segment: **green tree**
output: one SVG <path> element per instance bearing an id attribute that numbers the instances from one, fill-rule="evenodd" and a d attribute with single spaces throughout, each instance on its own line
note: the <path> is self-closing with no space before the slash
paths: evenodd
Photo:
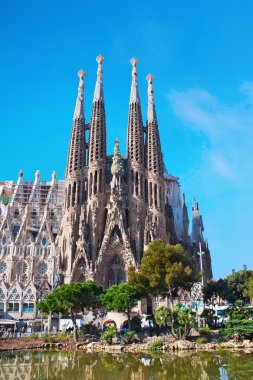
<path id="1" fill-rule="evenodd" d="M 103 334 L 102 336 L 102 340 L 105 341 L 111 345 L 112 343 L 113 338 L 116 338 L 118 334 L 117 328 L 113 326 L 109 326 Z"/>
<path id="2" fill-rule="evenodd" d="M 140 294 L 136 286 L 132 285 L 128 283 L 123 283 L 119 285 L 115 285 L 108 289 L 106 293 L 101 296 L 102 303 L 107 309 L 126 313 L 128 321 L 128 325 L 129 331 L 131 328 L 131 319 L 130 317 L 132 308 L 137 305 L 137 303 L 140 298 Z"/>
<path id="3" fill-rule="evenodd" d="M 154 312 L 154 317 L 158 325 L 167 327 L 167 328 L 175 338 L 180 339 L 186 339 L 189 335 L 191 330 L 195 324 L 194 313 L 189 309 L 183 306 L 182 304 L 178 303 L 172 310 L 164 307 L 161 307 Z"/>
<path id="4" fill-rule="evenodd" d="M 248 302 L 250 301 L 249 285 L 249 281 L 252 279 L 253 275 L 253 271 L 247 270 L 243 270 L 238 272 L 237 272 L 230 275 L 226 277 L 226 278 L 228 289 L 226 297 L 228 301 L 233 303 L 234 304 L 237 300 L 241 300 L 247 303 Z"/>
<path id="5" fill-rule="evenodd" d="M 209 282 L 204 286 L 203 291 L 204 302 L 208 302 L 213 303 L 214 299 L 216 299 L 219 305 L 221 301 L 222 298 L 223 300 L 227 298 L 228 290 L 228 283 L 226 279 L 220 279 L 217 281 L 211 281 Z"/>
<path id="6" fill-rule="evenodd" d="M 179 289 L 190 290 L 194 282 L 199 281 L 199 273 L 196 273 L 193 268 L 193 261 L 186 252 L 185 253 L 181 245 L 175 245 L 165 244 L 160 240 L 154 240 L 148 247 L 143 256 L 139 270 L 137 271 L 133 268 L 129 268 L 129 282 L 135 285 L 144 296 L 152 295 L 153 296 L 165 296 L 169 295 L 172 305 L 173 303 L 173 299 L 177 294 Z"/>
<path id="7" fill-rule="evenodd" d="M 239 306 L 241 307 L 236 307 L 232 309 L 229 313 L 229 317 L 228 321 L 225 322 L 225 328 L 220 330 L 221 335 L 227 338 L 231 338 L 237 335 L 242 338 L 252 339 L 253 337 L 253 327 L 251 311 L 246 307 L 244 306 Z"/>
<path id="8" fill-rule="evenodd" d="M 250 300 L 251 306 L 253 303 L 253 276 L 251 276 L 248 280 L 248 293 Z"/>
<path id="9" fill-rule="evenodd" d="M 65 313 L 69 312 L 73 323 L 75 340 L 79 339 L 77 333 L 78 327 L 76 321 L 77 313 L 85 309 L 90 310 L 95 308 L 99 306 L 100 296 L 103 291 L 102 287 L 97 285 L 93 281 L 82 282 L 84 283 L 74 282 L 70 284 L 65 284 L 58 288 L 57 288 L 45 298 L 45 300 L 38 302 L 38 308 L 43 314 L 56 313 Z"/>

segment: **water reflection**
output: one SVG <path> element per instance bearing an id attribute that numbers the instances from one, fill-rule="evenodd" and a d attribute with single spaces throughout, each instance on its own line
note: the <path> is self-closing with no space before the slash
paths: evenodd
<path id="1" fill-rule="evenodd" d="M 73 353 L 59 352 L 55 353 L 35 352 L 31 352 L 22 354 L 4 355 L 0 356 L 0 379 L 9 380 L 27 380 L 36 379 L 43 380 L 47 379 L 54 380 L 83 380 L 159 380 L 176 379 L 181 380 L 185 379 L 190 380 L 212 380 L 216 379 L 225 380 L 248 380 L 253 378 L 253 353 L 234 353 L 230 352 L 212 353 L 200 353 L 182 352 L 174 355 L 164 354 L 137 354 L 133 355 L 121 353 L 122 354 L 108 354 L 104 353 L 98 354 L 86 354 L 78 351 Z"/>

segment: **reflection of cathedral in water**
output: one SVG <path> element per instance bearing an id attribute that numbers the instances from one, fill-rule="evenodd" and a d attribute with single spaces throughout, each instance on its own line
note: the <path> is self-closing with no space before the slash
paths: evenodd
<path id="1" fill-rule="evenodd" d="M 21 171 L 16 183 L 7 181 L 0 184 L 0 280 L 6 289 L 0 296 L 0 312 L 25 313 L 27 309 L 34 312 L 34 301 L 23 302 L 22 293 L 29 289 L 36 299 L 56 284 L 92 279 L 106 287 L 126 281 L 128 266 L 138 267 L 145 248 L 152 240 L 159 238 L 171 244 L 180 243 L 186 248 L 190 255 L 197 257 L 196 266 L 200 266 L 197 252 L 200 242 L 205 253 L 203 257 L 204 280 L 212 278 L 211 261 L 208 245 L 203 236 L 203 223 L 197 202 L 194 200 L 192 231 L 189 236 L 189 221 L 185 198 L 181 193 L 178 179 L 167 172 L 163 159 L 153 89 L 153 76 L 148 74 L 147 121 L 143 124 L 141 104 L 138 87 L 137 59 L 132 58 L 132 76 L 127 133 L 127 157 L 121 156 L 118 139 L 115 142 L 114 155 L 107 155 L 105 107 L 103 84 L 103 56 L 97 56 L 98 68 L 90 122 L 85 122 L 84 103 L 84 70 L 79 72 L 79 84 L 68 154 L 65 181 L 58 181 L 54 171 L 50 182 L 40 182 L 40 172 L 36 171 L 34 182 L 24 181 Z M 18 293 L 16 298 L 9 300 L 14 290 Z"/>
<path id="2" fill-rule="evenodd" d="M 225 364 L 226 368 L 230 365 L 229 371 L 233 374 L 233 361 L 237 362 L 236 357 L 232 354 L 228 357 L 224 354 L 219 354 L 201 353 L 201 354 L 189 352 L 168 353 L 164 354 L 154 353 L 129 354 L 123 353 L 118 354 L 96 353 L 87 353 L 76 351 L 71 353 L 57 352 L 45 353 L 47 352 L 37 352 L 0 357 L 0 379 L 9 380 L 30 380 L 34 379 L 65 380 L 73 379 L 78 380 L 137 380 L 160 379 L 186 379 L 185 375 L 187 372 L 187 380 L 194 380 L 219 379 L 222 368 L 221 363 Z M 242 363 L 241 368 L 241 374 L 244 367 Z M 224 370 L 223 375 L 228 374 Z M 236 367 L 238 371 L 238 363 Z"/>

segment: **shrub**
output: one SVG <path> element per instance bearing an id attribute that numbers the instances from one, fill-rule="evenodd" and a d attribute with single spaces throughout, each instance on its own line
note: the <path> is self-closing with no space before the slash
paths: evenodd
<path id="1" fill-rule="evenodd" d="M 97 327 L 91 323 L 89 324 L 85 324 L 80 327 L 80 332 L 84 335 L 88 334 L 93 335 L 99 336 L 97 335 L 99 335 L 99 331 Z"/>
<path id="2" fill-rule="evenodd" d="M 228 339 L 233 338 L 237 336 L 242 338 L 253 339 L 253 324 L 251 319 L 249 319 L 249 313 L 248 308 L 244 307 L 239 307 L 241 308 L 235 308 L 230 311 L 229 316 L 229 320 L 225 322 L 225 327 L 222 329 L 220 331 L 221 336 Z"/>
<path id="3" fill-rule="evenodd" d="M 124 337 L 124 342 L 129 344 L 132 343 L 138 343 L 140 340 L 136 334 L 135 331 L 129 331 L 125 333 L 123 339 Z"/>
<path id="4" fill-rule="evenodd" d="M 196 339 L 196 342 L 200 344 L 207 343 L 208 341 L 209 340 L 205 337 L 200 337 Z"/>
<path id="5" fill-rule="evenodd" d="M 55 339 L 53 335 L 49 333 L 45 333 L 47 334 L 44 334 L 43 338 L 46 343 L 55 343 Z"/>
<path id="6" fill-rule="evenodd" d="M 225 323 L 225 328 L 220 330 L 220 334 L 225 338 L 232 338 L 236 335 L 241 336 L 248 339 L 253 339 L 253 325 L 252 320 L 246 319 L 243 320 L 239 319 L 234 319 L 236 320 L 231 320 Z"/>
<path id="7" fill-rule="evenodd" d="M 149 343 L 148 348 L 148 350 L 153 351 L 161 350 L 163 345 L 163 342 L 161 338 L 157 338 L 157 339 Z"/>
<path id="8" fill-rule="evenodd" d="M 31 334 L 31 339 L 36 340 L 38 339 L 38 334 L 34 333 Z"/>
<path id="9" fill-rule="evenodd" d="M 204 327 L 200 329 L 199 330 L 200 334 L 203 335 L 208 335 L 210 331 L 210 328 L 208 327 Z"/>
<path id="10" fill-rule="evenodd" d="M 109 326 L 105 332 L 104 332 L 102 336 L 102 340 L 110 344 L 112 344 L 113 337 L 114 338 L 116 338 L 118 334 L 117 328 L 112 326 Z"/>
<path id="11" fill-rule="evenodd" d="M 133 316 L 131 320 L 131 329 L 136 332 L 140 332 L 141 330 L 141 317 L 138 315 L 134 316 Z"/>

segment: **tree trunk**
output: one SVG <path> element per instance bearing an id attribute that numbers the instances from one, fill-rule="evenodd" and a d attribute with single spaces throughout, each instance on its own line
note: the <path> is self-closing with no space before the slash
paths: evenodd
<path id="1" fill-rule="evenodd" d="M 130 313 L 131 315 L 131 309 L 129 308 L 127 308 L 127 313 L 128 325 L 128 329 L 130 332 L 131 328 L 131 318 Z"/>
<path id="2" fill-rule="evenodd" d="M 76 319 L 73 311 L 71 311 L 71 317 L 73 325 L 74 331 L 73 330 L 74 334 L 74 341 L 77 342 L 78 340 L 78 327 L 76 323 Z"/>

